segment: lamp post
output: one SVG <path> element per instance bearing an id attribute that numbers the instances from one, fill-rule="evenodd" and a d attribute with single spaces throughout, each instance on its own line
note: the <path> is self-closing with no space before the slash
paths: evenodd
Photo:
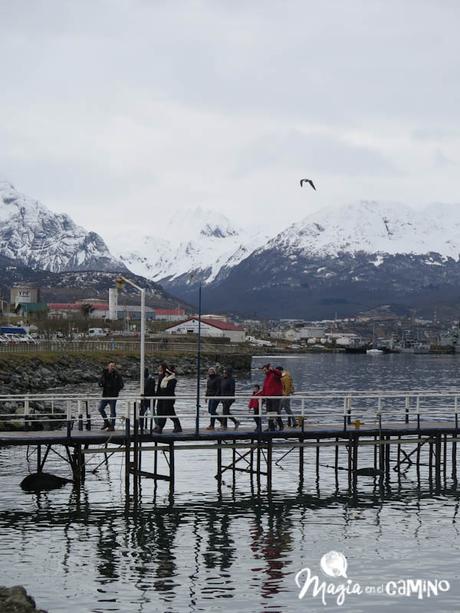
<path id="1" fill-rule="evenodd" d="M 140 343 L 140 395 L 144 394 L 144 381 L 145 359 L 145 289 L 140 287 L 133 282 L 120 275 L 116 279 L 116 288 L 119 290 L 123 289 L 124 285 L 127 283 L 139 291 L 141 296 L 141 320 Z"/>
<path id="2" fill-rule="evenodd" d="M 198 328 L 197 351 L 197 380 L 196 403 L 196 410 L 195 433 L 198 438 L 199 432 L 199 421 L 200 399 L 200 380 L 201 358 L 201 323 L 202 301 L 202 285 L 200 281 L 199 288 L 198 313 Z"/>

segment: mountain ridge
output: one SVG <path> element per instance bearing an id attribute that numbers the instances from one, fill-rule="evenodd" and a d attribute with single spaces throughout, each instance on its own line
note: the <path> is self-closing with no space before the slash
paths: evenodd
<path id="1" fill-rule="evenodd" d="M 103 239 L 96 232 L 89 232 L 77 224 L 66 214 L 54 213 L 38 201 L 18 192 L 10 182 L 0 180 L 0 254 L 21 262 L 30 268 L 57 272 L 83 270 L 116 271 L 127 271 L 125 265 L 113 257 Z"/>

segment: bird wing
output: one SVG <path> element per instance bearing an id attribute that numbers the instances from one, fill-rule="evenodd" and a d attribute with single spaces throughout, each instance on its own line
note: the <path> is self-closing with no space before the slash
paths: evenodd
<path id="1" fill-rule="evenodd" d="M 316 188 L 312 180 L 309 180 L 309 184 L 310 183 L 312 188 L 316 191 Z"/>
<path id="2" fill-rule="evenodd" d="M 302 187 L 305 180 L 306 179 L 301 179 L 300 182 L 300 186 Z"/>

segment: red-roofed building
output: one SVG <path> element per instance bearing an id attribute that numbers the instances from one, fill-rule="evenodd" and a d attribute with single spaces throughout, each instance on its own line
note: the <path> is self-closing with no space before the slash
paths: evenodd
<path id="1" fill-rule="evenodd" d="M 186 315 L 184 308 L 177 307 L 179 308 L 171 309 L 155 308 L 155 319 L 161 321 L 179 321 L 183 320 Z"/>
<path id="2" fill-rule="evenodd" d="M 231 322 L 211 319 L 207 319 L 201 318 L 201 335 L 209 337 L 220 337 L 229 338 L 231 342 L 244 342 L 246 334 L 244 328 Z M 167 328 L 164 332 L 171 334 L 198 334 L 198 318 L 193 317 Z"/>

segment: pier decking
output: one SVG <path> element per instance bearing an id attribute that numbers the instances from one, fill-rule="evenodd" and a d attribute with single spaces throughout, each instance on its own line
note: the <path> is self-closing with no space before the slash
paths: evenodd
<path id="1" fill-rule="evenodd" d="M 30 430 L 38 420 L 32 409 L 36 397 L 9 397 L 7 401 L 25 405 L 21 418 L 26 430 L 0 432 L 0 447 L 25 446 L 35 448 L 37 473 L 42 472 L 50 452 L 55 453 L 70 465 L 75 485 L 85 480 L 87 455 L 102 454 L 105 460 L 115 454 L 125 454 L 125 492 L 128 497 L 138 495 L 140 480 L 144 478 L 168 482 L 171 497 L 175 489 L 175 457 L 177 452 L 192 453 L 207 450 L 216 454 L 216 480 L 220 488 L 224 472 L 245 473 L 261 487 L 262 479 L 267 491 L 272 489 L 273 451 L 284 452 L 282 457 L 294 452 L 298 457 L 298 483 L 302 484 L 305 474 L 312 472 L 319 478 L 322 466 L 347 473 L 349 490 L 356 491 L 359 475 L 371 476 L 382 481 L 389 478 L 390 470 L 401 472 L 413 467 L 418 471 L 421 465 L 428 466 L 430 478 L 438 480 L 446 476 L 448 463 L 453 479 L 457 474 L 457 444 L 460 440 L 457 409 L 458 399 L 456 392 L 424 392 L 413 391 L 400 393 L 329 393 L 325 395 L 300 395 L 292 398 L 298 427 L 286 427 L 281 431 L 267 431 L 268 421 L 277 415 L 261 415 L 262 430 L 255 430 L 254 417 L 245 409 L 234 412 L 242 421 L 241 428 L 209 431 L 205 428 L 208 418 L 205 411 L 195 413 L 190 408 L 191 398 L 176 398 L 185 410 L 178 413 L 185 426 L 180 434 L 165 429 L 161 434 L 152 431 L 157 416 L 149 414 L 142 420 L 138 414 L 139 398 L 122 399 L 126 406 L 120 409 L 122 427 L 110 433 L 99 429 L 98 416 L 94 411 L 98 398 L 65 397 L 39 398 L 42 405 L 51 403 L 53 410 L 43 425 L 50 427 L 59 422 L 59 429 Z M 360 467 L 360 457 L 366 448 L 373 452 L 371 466 Z M 141 465 L 148 454 L 153 457 L 154 471 L 145 471 Z M 159 471 L 159 456 L 166 458 L 167 470 Z M 304 453 L 313 449 L 314 461 L 306 463 Z M 329 453 L 326 466 L 321 456 L 327 449 Z M 60 403 L 66 410 L 55 411 Z M 63 447 L 64 453 L 55 452 L 57 447 Z M 9 417 L 18 419 L 17 411 Z M 247 397 L 241 403 L 247 407 Z M 366 457 L 369 465 L 369 452 Z"/>

